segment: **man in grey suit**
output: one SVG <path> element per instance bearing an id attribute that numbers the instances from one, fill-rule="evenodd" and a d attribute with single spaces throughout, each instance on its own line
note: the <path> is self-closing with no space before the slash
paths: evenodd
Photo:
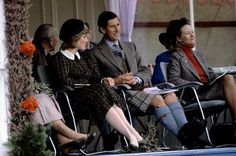
<path id="1" fill-rule="evenodd" d="M 135 44 L 131 42 L 125 42 L 120 40 L 120 21 L 118 17 L 115 13 L 108 11 L 104 11 L 99 15 L 98 19 L 98 23 L 99 31 L 104 35 L 102 39 L 95 48 L 90 51 L 92 55 L 96 58 L 101 74 L 106 77 L 111 77 L 114 79 L 115 85 L 126 84 L 130 85 L 132 89 L 126 91 L 126 95 L 128 103 L 135 106 L 141 111 L 146 112 L 150 109 L 154 109 L 156 117 L 159 122 L 173 133 L 181 142 L 189 148 L 199 148 L 199 142 L 196 143 L 196 139 L 202 134 L 206 125 L 206 121 L 195 121 L 192 123 L 188 123 L 184 113 L 183 109 L 178 100 L 175 93 L 170 93 L 163 96 L 157 95 L 152 94 L 141 91 L 151 78 L 150 72 L 147 67 L 143 63 L 141 57 L 137 51 Z"/>

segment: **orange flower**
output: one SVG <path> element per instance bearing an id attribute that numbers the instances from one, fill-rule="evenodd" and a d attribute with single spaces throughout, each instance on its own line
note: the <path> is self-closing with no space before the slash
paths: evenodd
<path id="1" fill-rule="evenodd" d="M 25 110 L 32 113 L 35 112 L 36 108 L 38 108 L 38 104 L 36 99 L 32 96 L 31 96 L 27 98 L 21 102 L 21 107 Z"/>
<path id="2" fill-rule="evenodd" d="M 21 42 L 20 46 L 19 44 L 19 49 L 21 54 L 28 55 L 30 57 L 32 57 L 34 53 L 36 50 L 35 45 L 31 42 L 33 41 L 24 41 L 26 42 Z"/>

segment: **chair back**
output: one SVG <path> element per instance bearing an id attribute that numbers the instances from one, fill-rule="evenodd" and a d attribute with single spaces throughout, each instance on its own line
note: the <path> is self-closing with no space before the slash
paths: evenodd
<path id="1" fill-rule="evenodd" d="M 160 62 L 160 66 L 162 74 L 165 80 L 166 83 L 167 81 L 167 69 L 168 63 L 166 62 Z"/>
<path id="2" fill-rule="evenodd" d="M 51 74 L 49 66 L 45 65 L 39 65 L 37 68 L 38 75 L 41 82 L 45 84 L 50 86 L 51 87 L 53 83 L 53 79 Z"/>

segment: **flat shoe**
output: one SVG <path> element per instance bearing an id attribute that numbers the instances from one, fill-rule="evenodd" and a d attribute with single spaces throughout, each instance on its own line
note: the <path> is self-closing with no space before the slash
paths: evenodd
<path id="1" fill-rule="evenodd" d="M 64 151 L 70 152 L 71 150 L 82 149 L 85 145 L 85 139 L 81 139 L 73 141 L 63 144 L 64 145 L 60 145 L 60 150 L 64 153 L 66 152 Z"/>
<path id="2" fill-rule="evenodd" d="M 196 120 L 193 121 L 188 123 L 187 123 L 180 129 L 179 133 L 183 133 L 181 134 L 183 135 L 189 139 L 195 139 L 197 138 L 204 132 L 207 125 L 207 121 L 205 120 L 200 120 L 202 121 Z"/>
<path id="3" fill-rule="evenodd" d="M 131 143 L 129 145 L 129 149 L 132 151 L 136 151 L 140 148 L 139 147 Z"/>

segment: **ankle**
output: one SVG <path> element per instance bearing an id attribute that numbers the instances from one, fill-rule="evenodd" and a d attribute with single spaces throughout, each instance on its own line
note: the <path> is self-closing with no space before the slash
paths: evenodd
<path id="1" fill-rule="evenodd" d="M 134 145 L 138 147 L 138 141 L 136 137 L 134 136 L 130 136 L 129 141 L 130 139 L 130 144 Z"/>

